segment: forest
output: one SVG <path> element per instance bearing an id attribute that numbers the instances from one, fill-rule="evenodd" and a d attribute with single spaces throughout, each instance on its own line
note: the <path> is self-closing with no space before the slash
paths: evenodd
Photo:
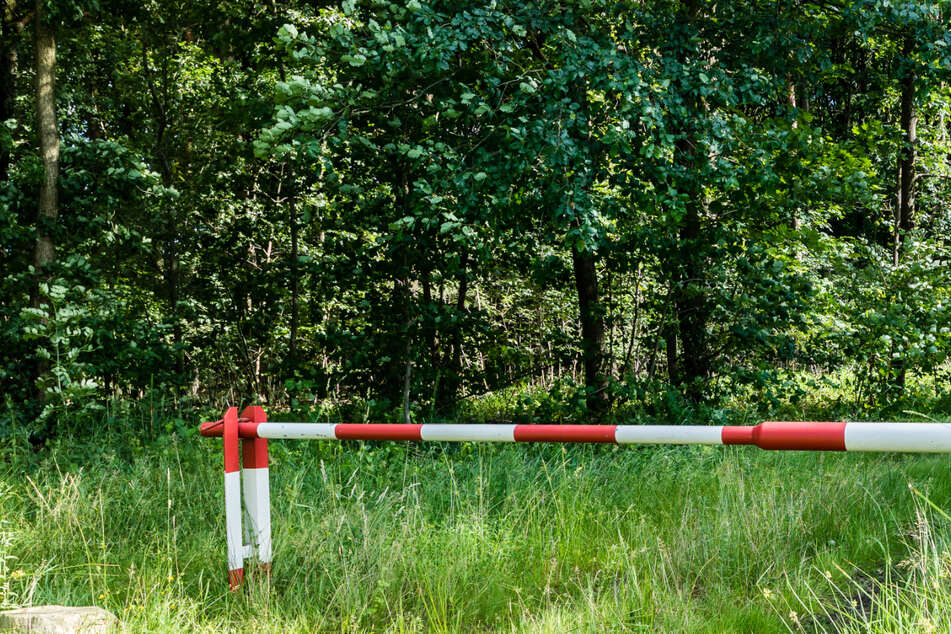
<path id="1" fill-rule="evenodd" d="M 580 406 L 596 417 L 629 402 L 649 408 L 713 403 L 723 394 L 746 389 L 758 399 L 796 398 L 803 370 L 812 378 L 851 368 L 859 400 L 873 406 L 901 396 L 919 379 L 941 382 L 950 339 L 947 262 L 951 45 L 946 3 L 898 2 L 811 3 L 697 2 L 510 4 L 343 3 L 324 6 L 254 3 L 7 2 L 3 30 L 0 160 L 1 383 L 6 402 L 5 426 L 41 436 L 88 419 L 106 401 L 162 392 L 186 404 L 256 399 L 270 404 L 348 404 L 382 418 L 451 417 L 461 400 L 519 385 L 539 386 L 576 415 Z"/>
<path id="2" fill-rule="evenodd" d="M 137 499 L 121 482 L 141 477 L 172 508 L 177 469 L 186 498 L 197 472 L 203 482 L 185 514 L 214 533 L 201 508 L 218 508 L 219 447 L 196 436 L 198 421 L 219 416 L 224 405 L 259 404 L 290 421 L 743 424 L 768 418 L 951 421 L 951 3 L 947 0 L 572 0 L 563 2 L 346 0 L 336 3 L 260 0 L 3 0 L 0 9 L 0 438 L 0 606 L 75 599 L 109 606 L 142 630 L 208 629 L 379 631 L 599 631 L 606 621 L 658 631 L 921 631 L 951 623 L 945 524 L 917 542 L 908 531 L 950 517 L 951 474 L 941 460 L 872 458 L 813 467 L 810 456 L 756 458 L 661 450 L 624 457 L 597 449 L 415 449 L 366 443 L 356 452 L 322 447 L 278 454 L 348 494 L 322 498 L 313 516 L 298 508 L 278 544 L 330 530 L 343 552 L 382 553 L 389 529 L 429 531 L 448 548 L 464 516 L 493 524 L 494 538 L 472 529 L 471 558 L 446 571 L 436 551 L 389 554 L 401 561 L 343 562 L 322 551 L 284 575 L 302 575 L 328 608 L 305 607 L 315 596 L 296 588 L 273 623 L 233 597 L 202 617 L 220 553 L 189 533 L 177 550 L 165 502 Z M 766 554 L 738 555 L 739 527 L 675 561 L 652 548 L 612 568 L 613 554 L 563 545 L 557 556 L 546 551 L 547 516 L 582 534 L 622 533 L 633 550 L 648 521 L 658 530 L 711 532 L 725 514 L 769 535 L 779 561 L 773 570 Z M 696 519 L 672 505 L 704 482 L 717 492 L 751 468 L 763 466 L 762 487 L 784 483 L 753 507 L 730 496 L 696 501 Z M 470 593 L 487 562 L 480 539 L 516 551 L 514 569 Z M 387 494 L 390 478 L 431 478 L 410 501 L 389 499 L 368 512 L 349 468 L 370 497 Z M 142 524 L 109 526 L 102 491 L 143 508 Z M 190 585 L 162 566 L 192 546 L 187 565 L 205 572 Z M 622 472 L 643 482 L 606 502 L 594 493 Z M 716 589 L 697 590 L 704 565 L 727 549 Z M 155 584 L 93 568 L 93 560 L 152 572 Z M 288 471 L 273 494 L 296 500 L 307 488 Z M 867 469 L 867 479 L 832 489 L 823 475 Z M 147 534 L 149 521 L 164 541 L 143 555 L 129 536 Z M 508 576 L 535 570 L 513 605 Z M 502 539 L 521 524 L 537 530 L 525 544 Z M 928 604 L 921 593 L 940 577 L 939 602 Z M 804 535 L 794 517 L 825 518 Z M 176 603 L 153 592 L 167 575 Z M 887 499 L 888 516 L 860 525 Z M 339 524 L 302 527 L 339 511 Z M 857 515 L 835 520 L 830 500 Z M 371 542 L 349 542 L 361 521 Z M 652 516 L 649 498 L 669 495 Z M 482 489 L 490 471 L 502 489 Z M 87 572 L 55 572 L 68 561 Z M 619 515 L 596 520 L 602 504 Z M 794 563 L 807 550 L 813 567 Z"/>

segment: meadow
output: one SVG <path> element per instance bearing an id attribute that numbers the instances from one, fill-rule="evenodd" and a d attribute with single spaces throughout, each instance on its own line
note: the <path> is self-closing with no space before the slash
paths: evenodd
<path id="1" fill-rule="evenodd" d="M 647 631 L 666 632 L 919 632 L 951 630 L 951 470 L 947 456 L 773 452 L 744 447 L 639 447 L 530 445 L 271 442 L 274 566 L 271 578 L 252 574 L 241 592 L 229 593 L 226 580 L 220 442 L 187 434 L 168 433 L 152 442 L 114 442 L 100 436 L 61 438 L 42 455 L 8 451 L 0 475 L 0 605 L 100 605 L 119 615 L 130 631 L 541 632 Z"/>

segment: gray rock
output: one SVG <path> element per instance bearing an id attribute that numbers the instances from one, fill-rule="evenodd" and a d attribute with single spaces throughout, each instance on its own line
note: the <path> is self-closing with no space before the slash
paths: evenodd
<path id="1" fill-rule="evenodd" d="M 73 607 L 50 605 L 0 611 L 0 630 L 5 631 L 10 630 L 35 634 L 96 634 L 119 631 L 119 621 L 111 612 L 95 606 Z"/>

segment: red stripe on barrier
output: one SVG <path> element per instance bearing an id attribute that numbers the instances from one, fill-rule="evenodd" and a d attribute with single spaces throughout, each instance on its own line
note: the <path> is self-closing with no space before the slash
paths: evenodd
<path id="1" fill-rule="evenodd" d="M 240 467 L 240 462 L 238 446 L 238 413 L 236 407 L 229 407 L 223 418 L 223 440 L 224 468 L 226 473 L 237 472 Z"/>
<path id="2" fill-rule="evenodd" d="M 219 421 L 202 422 L 199 429 L 200 435 L 207 437 L 220 436 L 223 429 L 223 420 L 217 420 Z"/>
<path id="3" fill-rule="evenodd" d="M 247 417 L 255 428 L 255 438 L 246 438 L 242 440 L 242 464 L 244 468 L 266 468 L 268 465 L 268 439 L 258 438 L 256 432 L 256 428 L 258 424 L 267 421 L 266 415 L 263 409 L 259 406 L 251 406 L 245 408 L 242 413 L 242 417 Z M 239 424 L 239 437 L 240 435 L 240 422 Z"/>
<path id="4" fill-rule="evenodd" d="M 200 435 L 207 437 L 222 437 L 223 433 L 223 421 L 215 421 L 201 423 L 200 430 Z M 258 438 L 257 430 L 258 423 L 254 422 L 238 422 L 238 438 Z"/>
<path id="5" fill-rule="evenodd" d="M 514 441 L 519 442 L 573 442 L 584 443 L 588 442 L 601 443 L 614 443 L 616 426 L 608 425 L 516 425 L 514 429 Z"/>
<path id="6" fill-rule="evenodd" d="M 258 438 L 259 439 L 242 439 L 242 468 L 247 469 L 268 468 L 268 463 L 267 440 Z"/>
<path id="7" fill-rule="evenodd" d="M 416 441 L 421 440 L 421 432 L 422 424 L 377 424 L 371 423 L 365 424 L 355 423 L 345 424 L 336 424 L 334 429 L 335 435 L 338 439 L 379 440 L 397 440 Z"/>
<path id="8" fill-rule="evenodd" d="M 724 445 L 751 445 L 755 444 L 753 436 L 754 426 L 723 426 L 721 433 L 721 440 Z"/>
<path id="9" fill-rule="evenodd" d="M 766 422 L 753 426 L 724 426 L 720 435 L 724 445 L 754 445 L 765 450 L 802 450 L 825 451 L 845 451 L 845 428 L 848 423 L 832 422 Z"/>
<path id="10" fill-rule="evenodd" d="M 230 570 L 228 575 L 229 579 L 229 589 L 232 591 L 236 591 L 242 584 L 244 576 L 244 572 L 243 568 L 238 568 L 240 569 Z"/>
<path id="11" fill-rule="evenodd" d="M 756 426 L 754 433 L 755 444 L 763 449 L 805 450 L 828 451 L 845 451 L 845 430 L 847 423 L 841 422 L 765 422 Z"/>

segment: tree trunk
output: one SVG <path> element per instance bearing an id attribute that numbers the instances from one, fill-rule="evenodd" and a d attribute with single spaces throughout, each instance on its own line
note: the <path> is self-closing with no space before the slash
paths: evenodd
<path id="1" fill-rule="evenodd" d="M 298 235 L 299 231 L 295 195 L 292 190 L 289 201 L 291 243 L 291 305 L 290 328 L 290 338 L 288 356 L 292 365 L 296 367 L 298 356 L 297 343 L 299 315 L 299 252 Z"/>
<path id="2" fill-rule="evenodd" d="M 166 252 L 167 260 L 166 278 L 171 316 L 173 323 L 173 342 L 176 348 L 175 359 L 175 366 L 179 381 L 183 378 L 184 370 L 184 352 L 181 348 L 182 338 L 182 328 L 178 316 L 179 290 L 179 262 L 177 254 L 176 239 L 173 237 L 168 240 Z M 169 225 L 173 226 L 177 224 L 174 218 L 176 214 L 172 213 Z"/>
<path id="3" fill-rule="evenodd" d="M 708 344 L 706 334 L 708 314 L 708 304 L 703 281 L 704 260 L 698 244 L 700 236 L 700 218 L 699 214 L 700 202 L 696 200 L 689 200 L 687 206 L 687 213 L 680 234 L 682 265 L 682 276 L 678 283 L 675 307 L 680 328 L 681 352 L 679 367 L 681 383 L 687 386 L 689 397 L 695 401 L 699 396 L 697 382 L 708 378 L 710 371 Z"/>
<path id="4" fill-rule="evenodd" d="M 420 332 L 425 351 L 429 364 L 428 373 L 429 377 L 434 383 L 430 392 L 433 398 L 431 406 L 435 406 L 435 402 L 440 378 L 440 358 L 437 341 L 437 333 L 435 320 L 442 307 L 441 302 L 437 305 L 434 299 L 432 284 L 432 265 L 424 258 L 421 264 L 420 281 L 423 307 L 420 313 Z"/>
<path id="5" fill-rule="evenodd" d="M 42 0 L 36 0 L 35 46 L 36 52 L 36 103 L 41 156 L 44 168 L 44 178 L 39 190 L 38 203 L 37 240 L 34 252 L 33 262 L 38 274 L 55 259 L 55 249 L 50 230 L 58 215 L 58 201 L 57 194 L 59 151 L 59 140 L 54 97 L 56 52 L 55 35 L 45 22 Z"/>
<path id="6" fill-rule="evenodd" d="M 587 391 L 587 410 L 598 416 L 610 406 L 610 396 L 608 392 L 608 380 L 604 373 L 605 359 L 603 350 L 604 342 L 604 307 L 600 301 L 594 253 L 588 249 L 583 252 L 572 246 L 572 260 L 575 283 L 578 297 L 581 333 L 582 363 Z M 594 131 L 590 126 L 590 118 L 588 114 L 588 100 L 586 79 L 580 76 L 569 84 L 568 92 L 580 108 L 579 113 L 587 123 L 587 130 L 575 138 L 576 142 L 587 146 L 591 165 L 596 165 L 602 160 L 601 151 L 593 141 Z M 549 70 L 555 68 L 542 52 L 536 33 L 530 33 L 525 42 L 536 61 L 540 62 Z M 593 167 L 587 167 L 583 188 L 590 189 L 595 180 Z M 580 31 L 587 27 L 580 20 L 575 26 Z M 563 175 L 564 183 L 568 183 L 567 172 Z"/>
<path id="7" fill-rule="evenodd" d="M 177 213 L 173 202 L 168 211 L 165 228 L 163 256 L 165 266 L 163 272 L 173 334 L 173 342 L 175 349 L 175 371 L 179 378 L 184 378 L 184 352 L 182 348 L 182 327 L 179 320 L 179 260 L 177 250 L 177 244 L 180 239 L 180 229 L 177 222 Z M 153 105 L 156 143 L 156 156 L 161 174 L 163 187 L 171 187 L 173 183 L 168 133 L 169 121 L 167 108 L 168 102 L 168 73 L 162 73 L 163 84 L 161 96 L 154 79 L 146 48 L 143 46 L 141 53 L 143 70 Z"/>
<path id="8" fill-rule="evenodd" d="M 788 105 L 794 114 L 797 106 L 796 93 L 795 85 L 791 78 L 788 74 L 786 86 L 787 92 L 787 101 Z M 794 116 L 791 126 L 794 129 L 798 128 L 798 120 Z"/>
<path id="9" fill-rule="evenodd" d="M 793 119 L 791 123 L 791 129 L 798 129 L 798 113 L 796 113 L 797 105 L 796 87 L 791 77 L 787 75 L 787 101 L 789 106 L 793 113 Z M 800 230 L 800 223 L 798 209 L 794 203 L 792 211 L 791 228 L 795 231 Z M 799 254 L 797 249 L 797 259 Z"/>
<path id="10" fill-rule="evenodd" d="M 35 273 L 31 304 L 36 309 L 48 303 L 40 290 L 40 282 L 48 277 L 48 270 L 55 258 L 55 245 L 51 234 L 58 215 L 58 185 L 59 139 L 55 105 L 55 75 L 56 53 L 55 33 L 46 23 L 46 17 L 43 12 L 44 0 L 35 0 L 35 45 L 36 63 L 35 92 L 41 157 L 44 169 L 44 177 L 38 193 L 37 236 L 32 261 Z M 35 377 L 39 382 L 49 371 L 49 361 L 38 359 L 35 368 Z M 45 393 L 38 386 L 36 395 L 42 402 Z"/>
<path id="11" fill-rule="evenodd" d="M 461 384 L 462 362 L 462 340 L 465 324 L 460 322 L 465 310 L 469 281 L 469 276 L 467 271 L 468 257 L 468 252 L 464 250 L 460 257 L 459 284 L 455 307 L 455 322 L 451 337 L 449 348 L 446 353 L 446 359 L 443 364 L 445 371 L 443 377 L 438 386 L 436 404 L 438 412 L 446 412 L 456 401 Z"/>
<path id="12" fill-rule="evenodd" d="M 709 377 L 711 368 L 706 331 L 709 312 L 705 274 L 706 263 L 701 218 L 704 205 L 702 188 L 698 181 L 700 169 L 707 159 L 698 150 L 690 129 L 691 122 L 687 119 L 681 123 L 682 129 L 681 138 L 675 142 L 675 160 L 690 175 L 685 181 L 678 183 L 678 188 L 687 192 L 683 222 L 680 228 L 673 277 L 673 302 L 679 333 L 681 350 L 676 370 L 677 382 L 686 388 L 686 396 L 695 403 L 702 397 L 702 382 Z M 692 25 L 699 15 L 700 3 L 688 0 L 683 7 L 677 20 L 685 31 L 685 40 L 678 53 L 678 58 L 686 64 L 690 54 L 686 41 L 695 31 Z M 703 103 L 697 98 L 690 109 L 697 116 L 703 116 Z"/>
<path id="13" fill-rule="evenodd" d="M 902 146 L 899 153 L 899 184 L 894 227 L 893 260 L 894 266 L 899 265 L 905 234 L 913 229 L 915 224 L 916 136 L 917 119 L 914 102 L 915 96 L 916 73 L 911 65 L 915 44 L 912 36 L 905 36 L 903 43 L 903 56 L 908 66 L 902 76 L 901 81 L 900 108 L 901 106 L 900 122 L 902 133 Z M 906 379 L 906 366 L 904 358 L 893 358 L 892 367 L 895 374 L 896 387 L 903 393 Z"/>
<path id="14" fill-rule="evenodd" d="M 903 239 L 903 233 L 913 229 L 915 222 L 916 138 L 917 119 L 914 102 L 915 94 L 916 74 L 912 68 L 908 68 L 901 79 L 901 110 L 900 123 L 902 131 L 902 145 L 900 153 L 899 205 L 896 226 L 896 263 Z M 903 48 L 903 55 L 910 66 L 914 48 L 914 40 L 909 36 L 905 36 Z"/>
<path id="15" fill-rule="evenodd" d="M 405 321 L 404 325 L 405 335 L 405 368 L 403 377 L 402 396 L 402 417 L 403 423 L 408 424 L 412 423 L 411 412 L 412 378 L 414 361 L 413 354 L 413 330 L 415 322 L 412 311 L 412 299 L 418 290 L 418 284 L 414 281 L 411 289 L 407 288 L 405 311 Z M 410 282 L 407 278 L 405 286 L 409 287 Z"/>
<path id="16" fill-rule="evenodd" d="M 598 284 L 595 255 L 590 249 L 582 252 L 572 248 L 572 259 L 575 283 L 578 297 L 581 327 L 581 340 L 583 366 L 586 386 L 589 391 L 587 401 L 588 409 L 596 414 L 604 412 L 609 407 L 608 381 L 603 372 L 604 362 L 603 346 L 604 330 L 603 307 L 599 298 Z"/>
<path id="17" fill-rule="evenodd" d="M 23 25 L 15 21 L 16 0 L 3 0 L 0 10 L 0 123 L 14 117 L 15 109 L 16 85 L 15 81 L 18 70 L 18 60 L 17 39 Z M 10 152 L 4 147 L 0 147 L 0 183 L 9 179 Z"/>
<path id="18" fill-rule="evenodd" d="M 674 375 L 676 383 L 686 388 L 686 396 L 693 401 L 698 401 L 702 394 L 701 382 L 710 376 L 710 361 L 706 332 L 709 310 L 706 293 L 704 248 L 701 227 L 702 192 L 695 182 L 691 187 L 685 205 L 685 214 L 678 238 L 677 259 L 674 269 L 672 298 L 680 340 L 680 349 Z M 687 138 L 676 141 L 676 154 L 681 165 L 694 166 L 701 160 L 695 156 L 693 145 Z"/>
<path id="19" fill-rule="evenodd" d="M 677 335 L 677 327 L 675 323 L 670 323 L 663 326 L 663 338 L 665 342 L 666 363 L 667 367 L 668 381 L 672 384 L 678 384 L 680 381 L 680 376 L 678 358 Z"/>
<path id="20" fill-rule="evenodd" d="M 414 341 L 420 318 L 417 297 L 419 292 L 418 267 L 414 267 L 411 258 L 415 254 L 410 243 L 398 242 L 394 246 L 392 258 L 394 273 L 391 315 L 394 320 L 393 329 L 382 342 L 385 347 L 380 353 L 387 358 L 382 373 L 381 392 L 394 402 L 401 402 L 404 422 L 411 416 L 411 404 L 413 393 L 412 379 L 414 360 Z M 397 160 L 392 160 L 392 169 L 394 197 L 393 203 L 401 218 L 411 213 L 409 206 L 412 196 L 412 174 L 406 165 Z"/>
<path id="21" fill-rule="evenodd" d="M 631 324 L 630 334 L 619 376 L 622 380 L 627 376 L 633 351 L 638 338 L 639 320 L 641 303 L 640 290 L 641 267 L 639 263 L 634 280 L 634 311 Z M 635 361 L 635 367 L 634 372 L 637 373 L 640 368 L 640 363 Z"/>
<path id="22" fill-rule="evenodd" d="M 412 355 L 412 338 L 407 335 L 405 353 L 406 361 L 402 397 L 402 422 L 409 425 L 412 421 L 411 414 L 411 386 L 413 362 Z M 407 330 L 410 329 L 412 323 L 410 320 L 407 324 Z"/>

